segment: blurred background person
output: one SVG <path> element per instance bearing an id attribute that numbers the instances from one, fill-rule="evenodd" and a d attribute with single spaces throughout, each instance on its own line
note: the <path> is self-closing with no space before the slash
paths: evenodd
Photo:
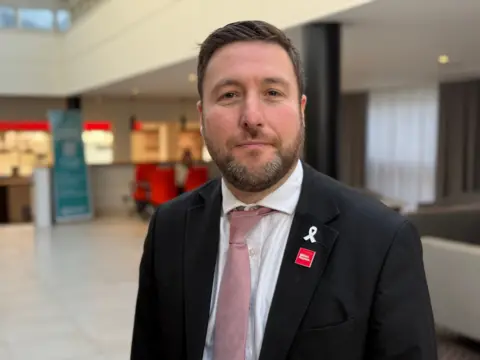
<path id="1" fill-rule="evenodd" d="M 193 164 L 193 159 L 191 151 L 188 149 L 184 151 L 181 161 L 175 164 L 175 181 L 179 196 L 185 191 L 185 184 L 188 174 L 189 170 Z"/>

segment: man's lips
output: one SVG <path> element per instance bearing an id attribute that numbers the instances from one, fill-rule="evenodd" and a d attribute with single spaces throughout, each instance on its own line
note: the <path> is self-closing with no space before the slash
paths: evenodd
<path id="1" fill-rule="evenodd" d="M 266 142 L 253 141 L 249 141 L 247 142 L 243 142 L 237 145 L 236 147 L 259 147 L 272 145 Z"/>

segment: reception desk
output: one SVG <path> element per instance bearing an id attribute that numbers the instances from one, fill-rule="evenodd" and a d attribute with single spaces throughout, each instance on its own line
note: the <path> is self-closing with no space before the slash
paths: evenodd
<path id="1" fill-rule="evenodd" d="M 30 178 L 20 177 L 9 177 L 7 178 L 0 178 L 0 224 L 21 223 L 31 221 L 31 184 L 32 182 Z"/>

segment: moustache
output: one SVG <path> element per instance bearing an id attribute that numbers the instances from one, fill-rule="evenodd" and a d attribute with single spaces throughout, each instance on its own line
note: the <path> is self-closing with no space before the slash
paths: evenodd
<path id="1" fill-rule="evenodd" d="M 235 136 L 231 137 L 227 140 L 227 144 L 228 148 L 233 148 L 249 141 L 253 141 L 270 145 L 277 147 L 279 146 L 280 142 L 278 138 L 273 136 L 269 136 L 262 134 L 260 130 L 256 132 L 255 136 L 251 136 L 251 132 L 244 132 L 242 134 Z"/>

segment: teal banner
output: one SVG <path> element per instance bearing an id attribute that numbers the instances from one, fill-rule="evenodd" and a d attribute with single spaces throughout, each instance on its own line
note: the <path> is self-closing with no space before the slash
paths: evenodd
<path id="1" fill-rule="evenodd" d="M 90 187 L 88 169 L 85 161 L 84 148 L 82 137 L 83 126 L 81 112 L 78 110 L 53 110 L 48 112 L 52 136 L 54 155 L 53 178 L 55 213 L 55 220 L 60 223 L 65 222 L 91 219 L 93 215 L 92 211 Z"/>

